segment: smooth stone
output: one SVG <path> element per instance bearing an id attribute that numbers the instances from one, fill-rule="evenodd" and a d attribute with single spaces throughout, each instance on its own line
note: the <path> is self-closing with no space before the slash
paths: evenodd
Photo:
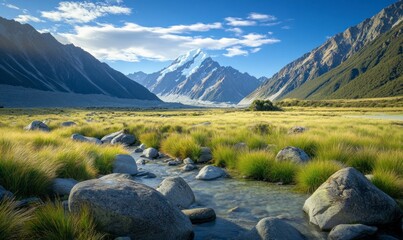
<path id="1" fill-rule="evenodd" d="M 144 150 L 141 148 L 137 147 L 134 151 L 136 153 L 142 153 Z"/>
<path id="2" fill-rule="evenodd" d="M 106 143 L 110 144 L 113 139 L 117 136 L 123 133 L 127 133 L 126 132 L 125 130 L 120 130 L 120 131 L 108 134 L 101 138 L 102 143 Z"/>
<path id="3" fill-rule="evenodd" d="M 276 161 L 289 161 L 297 163 L 305 163 L 309 161 L 311 159 L 310 158 L 302 149 L 295 147 L 288 146 L 279 151 L 276 157 Z"/>
<path id="4" fill-rule="evenodd" d="M 245 234 L 239 239 L 257 240 L 305 240 L 304 236 L 294 227 L 288 223 L 281 219 L 274 217 L 268 217 L 260 220 L 254 228 Z"/>
<path id="5" fill-rule="evenodd" d="M 198 168 L 197 167 L 197 166 L 193 164 L 185 164 L 185 165 L 181 167 L 181 170 L 186 172 L 188 171 L 192 171 Z"/>
<path id="6" fill-rule="evenodd" d="M 32 197 L 24 199 L 17 201 L 16 206 L 16 208 L 22 208 L 38 206 L 43 205 L 44 203 L 40 198 L 36 197 Z"/>
<path id="7" fill-rule="evenodd" d="M 46 132 L 49 132 L 50 130 L 50 129 L 44 122 L 40 121 L 32 121 L 29 125 L 24 128 L 24 130 L 31 131 L 38 130 Z"/>
<path id="8" fill-rule="evenodd" d="M 144 156 L 151 159 L 159 157 L 158 156 L 158 151 L 154 148 L 148 148 L 144 150 L 143 153 Z"/>
<path id="9" fill-rule="evenodd" d="M 135 174 L 138 172 L 137 165 L 133 157 L 127 154 L 118 154 L 117 156 L 116 154 L 113 164 L 113 173 L 122 173 L 134 175 Z"/>
<path id="10" fill-rule="evenodd" d="M 328 236 L 328 240 L 348 240 L 359 239 L 375 234 L 378 229 L 375 227 L 368 226 L 361 224 L 340 224 L 333 228 L 330 232 Z"/>
<path id="11" fill-rule="evenodd" d="M 133 176 L 129 174 L 121 173 L 113 173 L 111 174 L 105 175 L 99 178 L 99 179 L 104 180 L 111 180 L 115 179 L 120 178 L 126 179 L 133 180 Z"/>
<path id="12" fill-rule="evenodd" d="M 0 186 L 0 201 L 5 198 L 10 199 L 14 197 L 14 194 L 11 192 L 5 189 L 4 187 Z"/>
<path id="13" fill-rule="evenodd" d="M 305 132 L 307 129 L 307 128 L 300 126 L 295 126 L 291 128 L 290 128 L 288 132 L 288 134 L 296 134 Z"/>
<path id="14" fill-rule="evenodd" d="M 87 137 L 80 134 L 73 134 L 71 137 L 72 140 L 80 142 L 87 142 L 97 144 L 102 144 L 102 143 L 99 139 L 92 137 Z"/>
<path id="15" fill-rule="evenodd" d="M 158 191 L 167 198 L 170 203 L 182 209 L 184 208 L 188 208 L 191 204 L 195 202 L 195 196 L 191 188 L 190 187 L 183 178 L 179 177 L 168 177 L 163 180 L 157 188 L 156 190 Z"/>
<path id="16" fill-rule="evenodd" d="M 136 139 L 137 138 L 133 135 L 132 134 L 120 133 L 120 134 L 114 137 L 111 141 L 111 143 L 112 145 L 121 144 L 125 146 L 129 146 L 135 143 Z"/>
<path id="17" fill-rule="evenodd" d="M 143 159 L 138 159 L 136 162 L 136 164 L 143 165 L 145 165 L 147 162 L 147 160 Z"/>
<path id="18" fill-rule="evenodd" d="M 68 127 L 77 125 L 75 122 L 71 121 L 65 121 L 67 122 L 62 122 L 61 125 L 63 127 Z"/>
<path id="19" fill-rule="evenodd" d="M 181 211 L 185 214 L 185 215 L 189 217 L 190 221 L 194 224 L 196 224 L 214 221 L 216 218 L 216 214 L 213 208 L 195 208 L 193 209 L 186 209 Z"/>
<path id="20" fill-rule="evenodd" d="M 114 236 L 127 236 L 136 239 L 152 240 L 153 239 L 165 239 L 169 240 L 184 239 L 192 239 L 194 235 L 192 225 L 189 219 L 176 207 L 170 204 L 168 200 L 159 192 L 143 184 L 128 179 L 120 178 L 112 179 L 96 179 L 80 182 L 73 188 L 69 197 L 69 208 L 72 213 L 80 212 L 83 205 L 89 208 L 100 230 L 109 233 Z"/>
<path id="21" fill-rule="evenodd" d="M 222 177 L 226 175 L 226 172 L 222 169 L 221 168 L 210 165 L 206 165 L 208 166 L 205 166 L 201 169 L 196 177 L 196 179 L 201 180 L 211 180 L 216 179 Z"/>
<path id="22" fill-rule="evenodd" d="M 330 230 L 336 226 L 342 224 L 354 224 L 358 223 L 368 225 L 381 225 L 395 222 L 402 218 L 402 213 L 394 199 L 389 196 L 375 186 L 361 173 L 354 168 L 348 167 L 340 170 L 335 173 L 326 180 L 305 202 L 303 209 L 309 216 L 310 222 L 318 226 L 323 230 Z"/>
<path id="23" fill-rule="evenodd" d="M 185 158 L 183 161 L 184 164 L 194 164 L 194 161 L 193 160 L 189 158 Z"/>
<path id="24" fill-rule="evenodd" d="M 199 163 L 204 163 L 208 162 L 212 160 L 212 152 L 210 148 L 206 147 L 201 147 L 201 153 L 199 159 L 196 161 Z"/>
<path id="25" fill-rule="evenodd" d="M 144 176 L 144 178 L 156 178 L 157 177 L 154 173 L 148 172 L 147 175 Z"/>
<path id="26" fill-rule="evenodd" d="M 71 190 L 78 182 L 77 180 L 70 178 L 55 178 L 52 182 L 52 186 L 51 188 L 53 193 L 59 195 L 69 195 Z"/>
<path id="27" fill-rule="evenodd" d="M 141 144 L 140 144 L 138 148 L 143 149 L 141 150 L 145 150 L 147 148 L 145 144 L 143 143 Z"/>
<path id="28" fill-rule="evenodd" d="M 113 240 L 131 240 L 131 238 L 129 237 L 118 237 Z"/>
<path id="29" fill-rule="evenodd" d="M 181 164 L 182 162 L 177 160 L 173 160 L 171 161 L 170 161 L 167 163 L 169 167 L 170 166 L 176 166 Z"/>

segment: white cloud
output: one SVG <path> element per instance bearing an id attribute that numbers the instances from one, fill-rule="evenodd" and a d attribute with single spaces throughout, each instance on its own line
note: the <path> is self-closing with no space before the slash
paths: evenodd
<path id="1" fill-rule="evenodd" d="M 91 3 L 93 2 L 70 2 L 66 1 L 64 2 L 59 2 L 59 4 L 56 11 L 41 11 L 42 17 L 43 17 L 53 21 L 64 21 L 70 23 L 85 23 L 90 22 L 100 17 L 111 14 L 125 14 L 127 15 L 131 13 L 131 9 L 126 7 L 103 2 Z"/>
<path id="2" fill-rule="evenodd" d="M 100 59 L 105 60 L 119 60 L 135 62 L 143 59 L 163 61 L 175 59 L 179 55 L 183 53 L 196 48 L 200 48 L 208 50 L 228 50 L 227 55 L 232 55 L 237 52 L 246 51 L 240 48 L 258 48 L 264 45 L 278 43 L 278 39 L 271 38 L 266 35 L 252 33 L 236 37 L 222 37 L 218 38 L 197 36 L 181 35 L 181 32 L 189 31 L 196 32 L 208 29 L 221 27 L 219 24 L 205 24 L 181 25 L 166 27 L 146 27 L 133 23 L 127 23 L 120 27 L 108 24 L 93 26 L 75 26 L 73 33 L 60 33 L 56 38 L 64 43 L 72 43 L 84 49 Z"/>
<path id="3" fill-rule="evenodd" d="M 250 19 L 262 21 L 273 21 L 277 20 L 277 17 L 273 16 L 274 15 L 262 14 L 253 12 L 251 13 L 250 13 L 248 18 Z"/>
<path id="4" fill-rule="evenodd" d="M 236 46 L 228 48 L 227 49 L 227 53 L 223 54 L 225 56 L 229 57 L 240 56 L 244 56 L 248 55 L 248 51 L 242 49 L 241 46 Z"/>
<path id="5" fill-rule="evenodd" d="M 233 32 L 237 35 L 239 35 L 243 33 L 243 30 L 240 28 L 230 28 L 225 31 Z"/>
<path id="6" fill-rule="evenodd" d="M 291 27 L 287 25 L 280 28 L 283 28 L 281 29 L 287 30 L 291 29 Z"/>
<path id="7" fill-rule="evenodd" d="M 254 48 L 249 52 L 254 53 L 258 52 L 262 49 L 260 48 Z"/>
<path id="8" fill-rule="evenodd" d="M 260 24 L 263 26 L 274 26 L 278 25 L 282 23 L 281 21 L 276 21 L 278 22 L 268 22 Z"/>
<path id="9" fill-rule="evenodd" d="M 234 27 L 241 26 L 252 26 L 256 25 L 256 22 L 254 21 L 249 20 L 245 20 L 241 18 L 232 17 L 228 17 L 224 19 L 227 21 L 227 25 L 234 26 Z"/>
<path id="10" fill-rule="evenodd" d="M 20 10 L 20 8 L 14 5 L 5 3 L 3 3 L 1 4 L 8 8 L 18 10 Z"/>
<path id="11" fill-rule="evenodd" d="M 25 14 L 23 15 L 19 15 L 13 20 L 17 21 L 21 23 L 34 22 L 43 22 L 42 20 L 36 17 L 29 15 L 25 15 Z"/>

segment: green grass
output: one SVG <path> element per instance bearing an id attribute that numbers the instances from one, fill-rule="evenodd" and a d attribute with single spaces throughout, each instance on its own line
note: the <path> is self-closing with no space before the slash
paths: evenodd
<path id="1" fill-rule="evenodd" d="M 238 161 L 237 168 L 240 173 L 245 176 L 249 178 L 260 180 L 266 180 L 270 169 L 273 164 L 273 156 L 265 151 L 258 151 L 254 152 L 246 152 L 240 155 Z"/>
<path id="2" fill-rule="evenodd" d="M 353 152 L 347 161 L 347 165 L 355 168 L 364 174 L 370 173 L 373 169 L 376 161 L 377 159 L 377 151 L 374 149 L 368 148 L 370 149 L 363 149 Z"/>
<path id="3" fill-rule="evenodd" d="M 198 144 L 196 142 L 191 136 L 187 135 L 180 135 L 176 133 L 172 134 L 162 141 L 161 146 L 161 150 L 165 153 L 169 154 L 170 156 L 177 157 L 184 159 L 188 157 L 196 161 L 197 163 L 197 159 L 200 157 L 201 151 L 201 146 Z"/>
<path id="4" fill-rule="evenodd" d="M 157 149 L 161 148 L 160 147 L 161 141 L 161 134 L 156 131 L 152 131 L 154 132 L 149 132 L 141 134 L 139 138 L 141 142 L 142 143 L 146 145 L 147 147 L 151 147 Z"/>
<path id="5" fill-rule="evenodd" d="M 31 211 L 27 211 L 22 209 L 16 209 L 16 202 L 9 200 L 4 201 L 0 202 L 0 239 L 9 240 L 13 240 L 28 239 L 28 233 L 25 227 L 27 221 L 31 220 Z"/>
<path id="6" fill-rule="evenodd" d="M 342 168 L 339 164 L 332 161 L 312 161 L 307 164 L 301 168 L 296 177 L 297 189 L 303 192 L 312 193 L 334 173 Z"/>
<path id="7" fill-rule="evenodd" d="M 378 171 L 373 172 L 373 177 L 371 180 L 373 184 L 390 196 L 394 198 L 399 198 L 403 197 L 403 179 L 399 178 L 400 177 L 393 172 L 394 171 L 376 170 Z"/>
<path id="8" fill-rule="evenodd" d="M 68 149 L 69 150 L 61 151 L 57 152 L 55 158 L 56 162 L 60 164 L 60 166 L 57 171 L 57 176 L 61 178 L 71 178 L 75 179 L 79 181 L 87 180 L 96 177 L 97 171 L 94 167 L 91 159 L 80 151 Z"/>
<path id="9" fill-rule="evenodd" d="M 269 170 L 269 175 L 268 179 L 272 182 L 281 182 L 284 184 L 289 184 L 295 182 L 295 177 L 301 167 L 297 164 L 296 164 L 292 162 L 287 161 L 283 162 L 275 162 L 271 167 Z"/>
<path id="10" fill-rule="evenodd" d="M 236 167 L 237 163 L 238 154 L 239 154 L 233 147 L 227 146 L 223 145 L 225 146 L 218 146 L 213 149 L 213 160 L 215 165 L 218 166 L 233 169 Z"/>
<path id="11" fill-rule="evenodd" d="M 63 240 L 69 240 L 73 239 L 82 240 L 99 240 L 104 238 L 103 235 L 96 231 L 96 225 L 90 214 L 90 211 L 86 208 L 82 208 L 79 213 L 73 213 L 65 214 L 64 208 L 60 202 L 49 203 L 36 209 L 33 215 L 33 219 L 27 222 L 26 227 L 31 239 L 56 240 L 54 239 Z"/>
<path id="12" fill-rule="evenodd" d="M 390 151 L 388 152 L 384 152 L 378 155 L 378 159 L 375 164 L 374 169 L 374 171 L 381 171 L 392 172 L 396 175 L 403 178 L 403 152 L 399 151 Z"/>

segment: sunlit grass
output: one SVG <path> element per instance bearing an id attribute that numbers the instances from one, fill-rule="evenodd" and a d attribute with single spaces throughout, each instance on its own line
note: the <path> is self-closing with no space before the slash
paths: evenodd
<path id="1" fill-rule="evenodd" d="M 296 177 L 297 189 L 304 192 L 312 193 L 334 173 L 341 169 L 341 165 L 333 161 L 312 161 L 307 164 L 301 168 Z"/>
<path id="2" fill-rule="evenodd" d="M 142 143 L 146 145 L 147 147 L 151 147 L 154 148 L 159 149 L 161 142 L 161 138 L 162 138 L 161 134 L 156 131 L 151 131 L 153 132 L 148 132 L 141 134 L 139 138 L 141 142 Z"/>
<path id="3" fill-rule="evenodd" d="M 373 184 L 390 196 L 395 198 L 399 198 L 403 197 L 403 179 L 399 177 L 396 173 L 392 171 L 382 170 L 378 170 L 373 173 L 373 176 L 371 180 Z"/>
<path id="4" fill-rule="evenodd" d="M 0 203 L 0 239 L 9 240 L 13 240 L 28 239 L 28 232 L 25 226 L 26 222 L 32 219 L 31 214 L 32 211 L 28 211 L 24 209 L 16 209 L 17 205 L 15 201 L 9 200 L 5 200 Z"/>

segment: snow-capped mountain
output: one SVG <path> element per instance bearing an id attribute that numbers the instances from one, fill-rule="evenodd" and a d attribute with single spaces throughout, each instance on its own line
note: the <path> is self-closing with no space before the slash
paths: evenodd
<path id="1" fill-rule="evenodd" d="M 237 103 L 243 98 L 254 90 L 262 82 L 246 73 L 241 73 L 237 70 L 231 67 L 225 67 L 221 66 L 200 49 L 197 49 L 180 56 L 167 67 L 158 72 L 150 74 L 143 78 L 138 74 L 130 74 L 129 77 L 146 87 L 152 92 L 156 94 L 163 100 L 168 101 L 178 101 L 184 103 L 194 103 L 198 101 L 214 103 Z"/>
<path id="2" fill-rule="evenodd" d="M 32 89 L 55 92 L 86 94 L 96 94 L 119 98 L 149 100 L 160 101 L 157 97 L 144 87 L 128 78 L 123 74 L 111 68 L 106 64 L 99 61 L 87 52 L 71 44 L 65 45 L 58 42 L 51 34 L 47 33 L 42 34 L 38 32 L 31 26 L 27 24 L 21 24 L 13 20 L 8 20 L 0 17 L 0 84 L 5 85 L 23 87 L 27 89 Z"/>

